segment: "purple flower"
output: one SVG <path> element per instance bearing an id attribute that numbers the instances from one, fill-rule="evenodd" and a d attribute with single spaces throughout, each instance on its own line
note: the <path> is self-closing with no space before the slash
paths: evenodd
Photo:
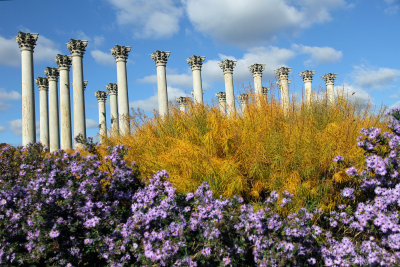
<path id="1" fill-rule="evenodd" d="M 51 230 L 49 234 L 49 235 L 51 238 L 55 238 L 59 236 L 59 232 L 56 230 Z"/>
<path id="2" fill-rule="evenodd" d="M 344 161 L 344 160 L 343 156 L 339 155 L 337 156 L 332 160 L 335 162 L 340 162 Z"/>
<path id="3" fill-rule="evenodd" d="M 354 199 L 353 192 L 354 194 L 354 188 L 346 187 L 348 188 L 344 188 L 341 192 L 341 195 L 346 198 Z"/>
<path id="4" fill-rule="evenodd" d="M 87 245 L 92 243 L 94 241 L 91 239 L 87 238 L 84 240 L 84 244 Z"/>

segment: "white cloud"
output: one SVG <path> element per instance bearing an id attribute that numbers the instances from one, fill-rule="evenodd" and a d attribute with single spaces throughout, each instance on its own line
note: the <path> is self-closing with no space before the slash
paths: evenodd
<path id="1" fill-rule="evenodd" d="M 139 100 L 130 102 L 130 107 L 135 109 L 139 108 L 145 111 L 146 112 L 151 112 L 154 110 L 158 110 L 158 95 L 156 94 L 144 100 Z M 174 102 L 177 97 L 186 96 L 191 96 L 187 94 L 182 90 L 178 88 L 168 86 L 168 100 Z"/>
<path id="2" fill-rule="evenodd" d="M 20 50 L 16 41 L 14 37 L 9 39 L 3 38 L 5 37 L 0 36 L 0 64 L 11 66 L 20 66 Z M 36 46 L 34 50 L 34 61 L 53 61 L 57 54 L 62 53 L 57 49 L 57 45 L 52 41 L 44 36 L 39 35 Z"/>
<path id="3" fill-rule="evenodd" d="M 169 84 L 175 86 L 186 88 L 192 88 L 193 84 L 192 78 L 192 74 L 175 74 L 177 73 L 170 74 L 167 68 L 167 84 Z M 157 83 L 157 76 L 155 75 L 148 75 L 138 80 L 139 82 L 146 83 Z"/>
<path id="4" fill-rule="evenodd" d="M 363 87 L 369 87 L 379 89 L 381 89 L 388 85 L 388 84 L 397 80 L 400 78 L 400 69 L 382 68 L 372 68 L 362 65 L 360 66 L 355 66 L 353 74 L 354 81 L 358 84 Z"/>
<path id="5" fill-rule="evenodd" d="M 97 63 L 104 65 L 110 66 L 114 66 L 115 64 L 115 60 L 111 53 L 106 53 L 99 50 L 92 50 L 90 53 Z"/>
<path id="6" fill-rule="evenodd" d="M 400 1 L 398 0 L 385 0 L 387 6 L 384 11 L 385 11 L 386 14 L 393 15 L 397 14 L 400 10 Z"/>
<path id="7" fill-rule="evenodd" d="M 356 103 L 363 105 L 365 105 L 369 102 L 373 105 L 373 101 L 370 96 L 369 93 L 362 89 L 356 86 L 345 83 L 341 85 L 339 85 L 334 87 L 335 91 L 335 95 L 343 95 L 344 97 L 348 97 L 348 98 L 351 102 Z"/>
<path id="8" fill-rule="evenodd" d="M 18 92 L 13 90 L 14 91 L 6 91 L 5 89 L 1 88 L 0 89 L 0 100 L 21 100 L 22 95 Z"/>
<path id="9" fill-rule="evenodd" d="M 8 124 L 11 131 L 14 135 L 18 136 L 22 136 L 22 119 L 18 119 L 14 120 L 8 121 Z M 38 135 L 40 130 L 39 125 L 40 127 L 39 121 L 36 121 L 36 134 Z"/>
<path id="10" fill-rule="evenodd" d="M 342 52 L 331 47 L 321 47 L 313 46 L 315 47 L 294 44 L 292 47 L 294 50 L 301 54 L 309 54 L 310 58 L 303 63 L 308 66 L 313 65 L 324 63 L 331 63 L 340 61 L 343 55 L 343 53 Z"/>
<path id="11" fill-rule="evenodd" d="M 178 0 L 145 0 L 147 1 L 139 0 L 107 0 L 117 11 L 117 20 L 118 24 L 131 26 L 135 37 L 148 38 L 159 38 L 170 37 L 179 31 L 179 20 L 183 13 Z"/>
<path id="12" fill-rule="evenodd" d="M 89 129 L 98 129 L 99 125 L 99 123 L 92 119 L 86 119 L 86 128 Z"/>
<path id="13" fill-rule="evenodd" d="M 0 132 L 5 132 L 6 130 L 6 128 L 2 126 L 0 126 Z"/>
<path id="14" fill-rule="evenodd" d="M 184 2 L 187 14 L 189 19 L 197 30 L 215 39 L 229 43 L 247 46 L 252 46 L 276 40 L 279 34 L 284 33 L 293 33 L 311 26 L 316 23 L 323 23 L 331 20 L 331 10 L 347 6 L 345 0 L 308 0 L 296 2 L 292 1 L 276 0 L 252 0 L 242 1 L 220 0 L 185 0 Z"/>

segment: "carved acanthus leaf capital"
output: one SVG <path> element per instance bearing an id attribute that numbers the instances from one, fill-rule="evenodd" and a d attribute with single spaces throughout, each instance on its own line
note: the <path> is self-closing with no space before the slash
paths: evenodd
<path id="1" fill-rule="evenodd" d="M 86 47 L 88 43 L 88 41 L 84 41 L 80 40 L 70 39 L 71 40 L 67 43 L 67 47 L 72 55 L 75 56 L 83 56 Z"/>
<path id="2" fill-rule="evenodd" d="M 116 61 L 116 62 L 121 61 L 126 62 L 128 57 L 129 52 L 131 51 L 131 47 L 127 46 L 124 46 L 116 45 L 111 49 L 111 53 L 114 57 Z"/>
<path id="3" fill-rule="evenodd" d="M 96 91 L 95 94 L 96 97 L 99 103 L 101 101 L 105 102 L 107 98 L 108 93 L 105 91 Z"/>
<path id="4" fill-rule="evenodd" d="M 47 67 L 44 71 L 44 73 L 47 77 L 49 81 L 57 81 L 59 76 L 59 72 L 57 68 Z"/>
<path id="5" fill-rule="evenodd" d="M 328 73 L 324 75 L 323 74 L 322 79 L 324 79 L 326 84 L 334 84 L 334 80 L 336 79 L 337 75 L 338 74 Z"/>
<path id="6" fill-rule="evenodd" d="M 72 61 L 70 60 L 72 59 L 71 56 L 58 54 L 55 59 L 55 61 L 59 68 L 67 68 L 69 70 Z"/>
<path id="7" fill-rule="evenodd" d="M 189 101 L 188 97 L 178 97 L 177 96 L 176 101 L 179 105 L 186 105 Z"/>
<path id="8" fill-rule="evenodd" d="M 275 74 L 277 75 L 280 80 L 287 80 L 288 78 L 288 76 L 292 69 L 287 67 L 282 67 L 280 68 L 276 70 L 275 69 Z"/>
<path id="9" fill-rule="evenodd" d="M 219 102 L 223 102 L 226 101 L 226 93 L 224 92 L 218 92 L 215 96 L 218 98 Z"/>
<path id="10" fill-rule="evenodd" d="M 304 71 L 300 73 L 299 72 L 299 76 L 301 76 L 302 77 L 304 82 L 311 81 L 312 81 L 313 77 L 315 73 L 315 71 L 305 70 L 307 71 Z"/>
<path id="11" fill-rule="evenodd" d="M 261 76 L 263 71 L 264 70 L 266 65 L 264 64 L 254 64 L 250 66 L 249 67 L 250 72 L 252 72 L 253 76 Z"/>
<path id="12" fill-rule="evenodd" d="M 33 51 L 36 44 L 36 42 L 38 38 L 38 34 L 34 34 L 28 33 L 19 32 L 17 36 L 16 35 L 16 40 L 21 50 L 26 50 Z"/>
<path id="13" fill-rule="evenodd" d="M 160 66 L 165 66 L 170 55 L 170 52 L 168 51 L 162 51 L 156 50 L 155 52 L 151 54 L 151 57 L 154 61 L 156 65 L 157 66 L 162 65 Z"/>
<path id="14" fill-rule="evenodd" d="M 106 88 L 108 91 L 110 95 L 117 95 L 118 91 L 118 87 L 116 83 L 108 83 L 106 86 Z"/>
<path id="15" fill-rule="evenodd" d="M 247 102 L 249 97 L 249 95 L 247 94 L 241 94 L 238 96 L 240 101 L 242 104 Z"/>
<path id="16" fill-rule="evenodd" d="M 48 79 L 44 77 L 38 77 L 35 81 L 39 88 L 39 90 L 46 90 L 47 92 L 48 88 Z"/>
<path id="17" fill-rule="evenodd" d="M 205 60 L 205 57 L 199 56 L 197 56 L 193 55 L 193 56 L 187 59 L 187 63 L 191 66 L 192 71 L 195 70 L 201 70 L 202 65 L 204 60 Z"/>
<path id="18" fill-rule="evenodd" d="M 270 89 L 269 87 L 262 87 L 262 93 L 263 95 L 267 95 L 267 94 Z"/>
<path id="19" fill-rule="evenodd" d="M 236 61 L 227 59 L 225 60 L 220 62 L 219 65 L 222 70 L 223 70 L 224 74 L 227 73 L 233 73 L 233 70 L 236 65 Z"/>

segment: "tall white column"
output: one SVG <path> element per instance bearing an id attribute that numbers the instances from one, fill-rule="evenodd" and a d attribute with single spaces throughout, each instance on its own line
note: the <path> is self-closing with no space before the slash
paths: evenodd
<path id="1" fill-rule="evenodd" d="M 49 103 L 49 144 L 50 152 L 56 151 L 56 150 L 60 149 L 60 145 L 59 122 L 58 99 L 58 88 L 57 84 L 59 73 L 58 69 L 56 68 L 47 67 L 44 72 L 47 77 L 49 86 L 49 91 L 48 95 Z"/>
<path id="2" fill-rule="evenodd" d="M 299 76 L 301 76 L 303 78 L 305 91 L 306 102 L 306 106 L 310 107 L 312 102 L 312 80 L 315 73 L 315 71 L 306 70 L 306 71 L 300 73 Z"/>
<path id="3" fill-rule="evenodd" d="M 56 62 L 59 68 L 58 68 L 60 76 L 60 117 L 61 139 L 61 149 L 65 150 L 68 149 L 72 149 L 72 142 L 71 119 L 70 96 L 70 91 L 69 72 L 71 64 L 71 57 L 66 55 L 62 55 L 58 54 L 56 57 Z"/>
<path id="4" fill-rule="evenodd" d="M 117 136 L 119 135 L 119 131 L 118 112 L 118 107 L 117 100 L 118 88 L 117 84 L 113 83 L 110 83 L 106 85 L 106 89 L 107 89 L 110 96 L 110 105 L 111 125 L 111 135 L 113 136 Z"/>
<path id="5" fill-rule="evenodd" d="M 225 116 L 226 114 L 226 93 L 224 92 L 219 92 L 215 95 L 218 99 L 220 112 L 221 111 Z"/>
<path id="6" fill-rule="evenodd" d="M 334 82 L 337 76 L 337 74 L 329 73 L 324 75 L 321 77 L 325 80 L 326 86 L 326 91 L 328 103 L 328 105 L 331 105 L 335 103 L 334 92 Z"/>
<path id="7" fill-rule="evenodd" d="M 166 64 L 168 59 L 170 55 L 170 52 L 166 51 L 162 51 L 156 50 L 152 55 L 151 53 L 151 57 L 154 61 L 156 65 L 157 70 L 157 74 L 158 96 L 158 104 L 160 117 L 164 117 L 168 115 L 168 96 L 167 91 L 166 68 Z"/>
<path id="8" fill-rule="evenodd" d="M 262 87 L 262 94 L 265 102 L 267 103 L 267 102 L 268 98 L 267 100 L 268 92 L 270 89 L 269 87 Z"/>
<path id="9" fill-rule="evenodd" d="M 186 97 L 178 97 L 177 99 L 176 97 L 176 102 L 178 103 L 180 111 L 183 112 L 187 111 L 186 110 L 186 107 L 188 103 L 188 98 Z"/>
<path id="10" fill-rule="evenodd" d="M 40 120 L 40 141 L 44 147 L 49 147 L 49 123 L 48 116 L 49 118 L 48 107 L 48 87 L 49 89 L 48 79 L 43 77 L 39 77 L 35 80 L 39 90 L 39 98 Z"/>
<path id="11" fill-rule="evenodd" d="M 122 135 L 129 135 L 130 131 L 129 103 L 127 81 L 127 74 L 126 65 L 128 54 L 131 50 L 131 47 L 125 46 L 116 45 L 111 49 L 111 53 L 115 58 L 117 66 L 117 73 L 118 95 L 118 100 L 119 122 L 119 133 Z"/>
<path id="12" fill-rule="evenodd" d="M 234 96 L 233 79 L 233 70 L 236 64 L 236 61 L 226 59 L 226 60 L 223 61 L 219 63 L 220 68 L 222 69 L 224 73 L 225 87 L 226 96 L 227 114 L 229 116 L 231 116 L 235 114 L 235 100 Z"/>
<path id="13" fill-rule="evenodd" d="M 73 105 L 74 127 L 74 138 L 80 134 L 86 139 L 86 131 L 85 108 L 85 104 L 83 78 L 83 72 L 82 59 L 88 42 L 86 41 L 70 39 L 71 40 L 67 43 L 67 47 L 72 55 L 73 89 Z"/>
<path id="14" fill-rule="evenodd" d="M 291 69 L 292 68 L 282 67 L 274 71 L 275 72 L 280 80 L 276 83 L 279 85 L 281 92 L 281 102 L 283 111 L 285 115 L 288 113 L 289 109 L 289 93 L 288 86 L 290 82 L 288 79 L 289 71 L 290 73 Z"/>
<path id="15" fill-rule="evenodd" d="M 105 91 L 97 91 L 96 90 L 95 95 L 98 101 L 99 117 L 99 133 L 101 142 L 104 142 L 104 140 L 107 135 L 106 117 L 106 113 L 105 104 L 107 97 L 107 92 Z"/>
<path id="16" fill-rule="evenodd" d="M 265 64 L 254 64 L 250 66 L 249 69 L 252 73 L 254 81 L 254 87 L 256 103 L 259 105 L 261 104 L 261 98 L 263 97 L 262 90 L 262 73 L 265 68 Z"/>
<path id="17" fill-rule="evenodd" d="M 194 102 L 197 104 L 203 104 L 203 91 L 202 87 L 201 70 L 202 64 L 205 59 L 205 57 L 197 56 L 193 55 L 193 56 L 187 59 L 187 63 L 191 66 L 193 78 L 193 90 Z"/>
<path id="18" fill-rule="evenodd" d="M 248 94 L 241 94 L 240 93 L 239 98 L 241 105 L 241 111 L 243 115 L 246 111 L 248 103 L 248 96 L 249 98 Z"/>
<path id="19" fill-rule="evenodd" d="M 35 115 L 34 85 L 34 78 L 33 53 L 36 42 L 39 34 L 35 34 L 19 32 L 16 38 L 18 44 L 21 51 L 21 62 L 22 84 L 22 145 L 25 146 L 30 143 L 36 142 Z"/>

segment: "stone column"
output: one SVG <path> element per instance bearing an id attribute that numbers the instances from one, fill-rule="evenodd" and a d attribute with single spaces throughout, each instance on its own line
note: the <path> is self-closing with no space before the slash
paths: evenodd
<path id="1" fill-rule="evenodd" d="M 110 95 L 110 105 L 111 125 L 111 135 L 113 136 L 117 136 L 119 135 L 119 131 L 118 112 L 118 105 L 117 100 L 118 88 L 117 84 L 114 83 L 110 83 L 106 85 L 106 89 L 108 90 L 108 94 Z"/>
<path id="2" fill-rule="evenodd" d="M 285 115 L 288 113 L 289 109 L 289 93 L 288 86 L 290 82 L 288 79 L 289 71 L 290 73 L 291 69 L 292 68 L 282 67 L 274 71 L 275 72 L 280 80 L 276 83 L 279 85 L 281 92 L 281 102 L 283 110 Z"/>
<path id="3" fill-rule="evenodd" d="M 241 110 L 242 114 L 244 114 L 247 108 L 248 102 L 248 96 L 249 98 L 248 94 L 241 94 L 240 93 L 239 98 L 241 105 Z"/>
<path id="4" fill-rule="evenodd" d="M 306 70 L 306 71 L 300 73 L 299 76 L 301 76 L 303 78 L 305 91 L 306 102 L 306 106 L 311 106 L 312 98 L 312 80 L 315 73 L 315 71 Z"/>
<path id="5" fill-rule="evenodd" d="M 36 42 L 39 34 L 35 34 L 19 32 L 16 38 L 18 44 L 21 51 L 22 94 L 22 145 L 25 146 L 30 143 L 36 142 L 35 113 L 34 86 L 34 78 L 33 53 Z"/>
<path id="6" fill-rule="evenodd" d="M 222 69 L 224 73 L 225 85 L 226 98 L 227 112 L 228 116 L 232 116 L 235 112 L 235 100 L 234 96 L 233 79 L 233 70 L 236 64 L 236 61 L 226 59 L 226 60 L 223 61 L 219 63 L 220 68 Z"/>
<path id="7" fill-rule="evenodd" d="M 157 70 L 157 74 L 158 96 L 158 101 L 159 111 L 160 117 L 164 117 L 168 115 L 168 96 L 167 91 L 166 68 L 166 64 L 168 59 L 170 55 L 170 52 L 166 51 L 162 51 L 156 50 L 152 55 L 151 53 L 151 57 L 154 61 L 156 65 Z"/>
<path id="8" fill-rule="evenodd" d="M 193 56 L 187 59 L 187 63 L 191 66 L 193 78 L 193 88 L 194 94 L 193 93 L 195 105 L 196 104 L 203 104 L 203 91 L 202 87 L 201 70 L 202 64 L 205 59 L 205 57 L 197 56 L 193 55 Z"/>
<path id="9" fill-rule="evenodd" d="M 48 106 L 48 90 L 49 88 L 48 79 L 43 77 L 39 77 L 35 80 L 39 89 L 39 93 L 40 123 L 40 141 L 44 147 L 49 147 L 49 122 L 48 117 L 49 119 Z"/>
<path id="10" fill-rule="evenodd" d="M 60 147 L 64 150 L 68 149 L 72 149 L 72 142 L 71 119 L 70 96 L 70 91 L 69 72 L 71 64 L 71 57 L 66 55 L 60 55 L 60 54 L 56 56 L 56 62 L 59 67 L 60 81 L 60 118 L 61 138 Z"/>
<path id="11" fill-rule="evenodd" d="M 48 94 L 49 102 L 49 144 L 50 152 L 56 151 L 56 150 L 60 149 L 60 145 L 59 122 L 58 99 L 58 89 L 57 84 L 59 73 L 58 69 L 56 68 L 47 67 L 44 72 L 47 77 L 49 85 L 49 96 Z"/>
<path id="12" fill-rule="evenodd" d="M 128 54 L 131 50 L 131 47 L 125 46 L 116 45 L 111 49 L 111 53 L 115 58 L 117 66 L 117 73 L 118 95 L 119 127 L 119 133 L 122 135 L 128 135 L 130 132 L 129 101 L 128 94 L 127 78 L 126 61 L 127 63 Z"/>
<path id="13" fill-rule="evenodd" d="M 73 105 L 74 127 L 74 138 L 80 134 L 86 139 L 86 131 L 85 108 L 83 74 L 82 58 L 83 56 L 88 42 L 86 41 L 70 39 L 70 40 L 67 44 L 67 48 L 69 49 L 72 56 L 73 85 Z"/>
<path id="14" fill-rule="evenodd" d="M 101 142 L 104 142 L 104 140 L 107 135 L 106 117 L 106 113 L 105 104 L 107 97 L 107 92 L 105 91 L 97 91 L 96 90 L 95 95 L 98 101 L 99 113 L 99 133 Z"/>
<path id="15" fill-rule="evenodd" d="M 271 89 L 268 87 L 262 87 L 262 94 L 265 102 L 267 103 L 267 99 L 268 91 Z"/>
<path id="16" fill-rule="evenodd" d="M 226 93 L 224 92 L 219 92 L 215 95 L 218 99 L 220 112 L 221 111 L 225 116 L 226 114 Z"/>
<path id="17" fill-rule="evenodd" d="M 249 69 L 252 73 L 254 81 L 254 87 L 256 103 L 259 105 L 261 104 L 262 90 L 262 73 L 265 68 L 265 64 L 254 64 L 250 66 Z"/>
<path id="18" fill-rule="evenodd" d="M 325 80 L 327 97 L 328 105 L 330 105 L 335 103 L 334 90 L 334 80 L 336 79 L 337 75 L 338 74 L 329 73 L 324 75 L 321 77 Z"/>
<path id="19" fill-rule="evenodd" d="M 188 102 L 188 98 L 186 97 L 178 97 L 177 99 L 176 97 L 176 102 L 178 103 L 180 111 L 183 112 L 187 111 L 186 110 L 186 107 Z"/>

